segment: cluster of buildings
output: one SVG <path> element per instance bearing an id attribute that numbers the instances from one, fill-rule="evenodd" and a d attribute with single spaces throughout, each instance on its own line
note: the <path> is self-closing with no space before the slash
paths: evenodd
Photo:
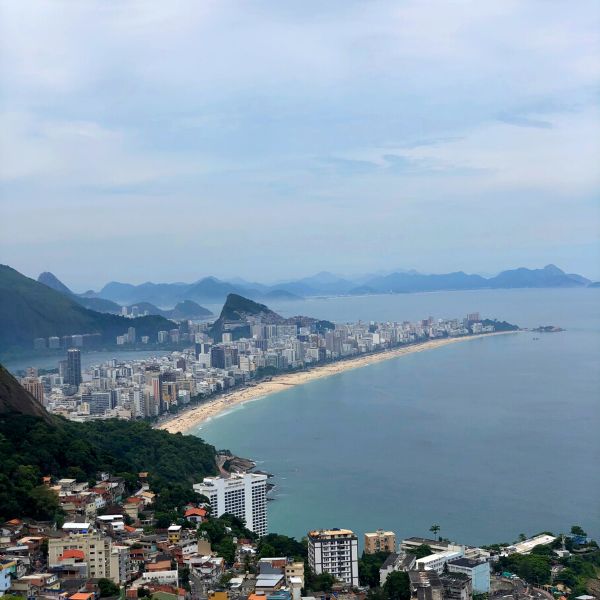
<path id="1" fill-rule="evenodd" d="M 300 321 L 296 324 L 263 323 L 260 316 L 254 316 L 245 323 L 249 336 L 234 340 L 234 331 L 226 328 L 219 343 L 210 338 L 208 324 L 188 322 L 185 333 L 178 329 L 158 333 L 158 343 L 189 341 L 189 347 L 161 357 L 124 361 L 115 359 L 81 370 L 81 350 L 77 347 L 68 348 L 66 359 L 59 362 L 58 372 L 38 376 L 34 369 L 30 369 L 21 383 L 50 410 L 75 420 L 115 417 L 130 419 L 141 418 L 154 418 L 216 393 L 225 392 L 237 386 L 254 385 L 257 378 L 278 371 L 304 368 L 324 362 L 385 350 L 398 346 L 435 338 L 493 332 L 493 325 L 483 325 L 477 312 L 462 319 L 436 320 L 432 317 L 418 322 L 357 323 L 336 325 L 334 329 L 320 331 L 314 322 Z M 131 327 L 118 340 L 119 344 L 134 344 L 137 338 L 135 328 Z"/>
<path id="2" fill-rule="evenodd" d="M 473 594 L 488 593 L 490 589 L 490 553 L 480 548 L 457 545 L 446 542 L 421 538 L 410 538 L 403 540 L 397 547 L 395 533 L 379 530 L 364 534 L 364 553 L 388 552 L 388 556 L 380 570 L 380 585 L 384 585 L 388 576 L 395 571 L 403 571 L 408 573 L 415 596 L 421 600 L 436 598 L 430 594 L 436 589 L 440 592 L 439 599 L 468 600 Z M 349 586 L 358 587 L 359 583 L 358 563 L 359 559 L 358 538 L 351 530 L 343 529 L 310 531 L 308 535 L 308 563 L 316 574 L 329 573 Z M 431 554 L 417 559 L 415 552 L 418 548 L 426 546 L 431 549 Z"/>
<path id="3" fill-rule="evenodd" d="M 296 556 L 265 556 L 260 553 L 260 540 L 267 532 L 266 474 L 239 472 L 204 479 L 192 487 L 207 501 L 178 508 L 176 521 L 159 529 L 154 513 L 155 495 L 147 484 L 149 473 L 138 473 L 137 491 L 128 493 L 124 480 L 101 472 L 95 482 L 80 482 L 67 478 L 54 481 L 45 476 L 43 483 L 56 494 L 66 520 L 59 528 L 53 523 L 14 519 L 0 525 L 0 596 L 8 593 L 29 598 L 56 600 L 95 600 L 106 593 L 106 582 L 113 585 L 113 596 L 134 600 L 140 597 L 149 597 L 153 600 L 314 600 L 314 596 L 306 596 L 306 567 L 317 576 L 328 572 L 333 578 L 333 597 L 349 600 L 364 600 L 367 590 L 359 580 L 360 551 L 358 536 L 350 529 L 321 529 L 308 531 L 306 553 L 303 560 Z M 407 573 L 412 600 L 471 600 L 475 594 L 490 593 L 491 565 L 498 557 L 484 549 L 440 540 L 411 537 L 397 542 L 395 532 L 379 530 L 364 534 L 363 549 L 366 554 L 384 553 L 388 554 L 379 571 L 379 582 L 382 587 L 393 572 Z M 226 513 L 238 516 L 257 537 L 250 539 L 232 538 L 234 553 L 226 559 L 210 542 L 200 525 Z M 530 552 L 538 545 L 554 542 L 554 536 L 541 535 L 502 549 L 505 554 Z M 329 598 L 331 593 L 327 591 L 318 597 Z"/>

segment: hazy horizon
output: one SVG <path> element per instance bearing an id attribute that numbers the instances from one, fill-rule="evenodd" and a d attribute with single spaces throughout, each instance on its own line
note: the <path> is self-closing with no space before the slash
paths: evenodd
<path id="1" fill-rule="evenodd" d="M 393 273 L 415 271 L 422 275 L 443 274 L 443 271 L 422 271 L 409 267 L 399 267 L 388 269 L 375 269 L 369 272 L 342 273 L 324 269 L 317 272 L 308 272 L 301 274 L 290 273 L 288 277 L 272 279 L 239 275 L 226 276 L 216 274 L 212 272 L 201 274 L 188 280 L 178 279 L 149 279 L 142 276 L 135 279 L 127 279 L 109 278 L 87 287 L 78 286 L 67 281 L 54 271 L 49 271 L 75 293 L 81 293 L 92 290 L 98 292 L 108 283 L 115 282 L 136 285 L 147 283 L 163 284 L 192 283 L 210 277 L 214 277 L 222 281 L 232 282 L 241 281 L 249 284 L 254 283 L 269 285 L 275 285 L 307 278 L 324 273 L 351 280 L 372 276 L 387 275 Z M 567 273 L 581 275 L 585 277 L 585 273 L 574 271 L 568 271 L 553 263 L 546 263 L 542 265 L 516 265 L 494 272 L 485 271 L 481 272 L 473 272 L 458 268 L 447 273 L 462 271 L 468 274 L 479 275 L 485 278 L 490 278 L 499 274 L 500 272 L 519 268 L 540 269 L 549 264 L 553 264 Z M 36 280 L 42 271 L 38 273 L 34 272 L 22 274 Z M 596 281 L 592 278 L 588 277 L 592 281 Z"/>
<path id="2" fill-rule="evenodd" d="M 538 268 L 552 262 L 566 271 L 600 281 L 600 4 L 591 0 L 578 3 L 502 0 L 481 3 L 421 1 L 366 3 L 350 1 L 286 3 L 193 2 L 34 1 L 0 2 L 0 261 L 32 277 L 49 270 L 75 290 L 95 289 L 109 281 L 192 281 L 208 275 L 270 282 L 328 271 L 348 275 L 403 267 L 424 272 L 494 273 L 519 266 Z"/>

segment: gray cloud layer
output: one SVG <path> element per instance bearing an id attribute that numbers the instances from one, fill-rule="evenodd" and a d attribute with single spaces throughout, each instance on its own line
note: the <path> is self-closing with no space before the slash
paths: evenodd
<path id="1" fill-rule="evenodd" d="M 403 265 L 433 272 L 456 269 L 491 271 L 520 264 L 539 265 L 550 261 L 600 279 L 600 112 L 597 105 L 600 76 L 600 7 L 594 0 L 577 3 L 520 1 L 290 2 L 70 2 L 0 2 L 0 260 L 31 274 L 50 269 L 76 287 L 88 287 L 112 278 L 131 281 L 192 279 L 208 274 L 272 279 L 324 269 L 353 272 Z"/>

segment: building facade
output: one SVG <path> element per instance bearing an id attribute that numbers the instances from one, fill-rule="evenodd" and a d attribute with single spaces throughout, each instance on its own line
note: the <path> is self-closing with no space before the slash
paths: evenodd
<path id="1" fill-rule="evenodd" d="M 448 562 L 447 569 L 449 573 L 461 573 L 468 576 L 472 583 L 473 592 L 478 594 L 483 593 L 488 593 L 490 590 L 490 563 L 484 560 L 479 560 L 462 557 Z"/>
<path id="2" fill-rule="evenodd" d="M 395 532 L 378 529 L 376 532 L 364 533 L 364 550 L 366 554 L 373 554 L 379 552 L 384 552 L 391 553 L 396 551 L 396 537 Z"/>
<path id="3" fill-rule="evenodd" d="M 266 535 L 268 530 L 267 515 L 267 502 L 266 493 L 267 475 L 251 473 L 234 473 L 229 478 L 217 477 L 205 477 L 202 483 L 194 484 L 193 488 L 198 493 L 207 497 L 210 501 L 212 515 L 219 517 L 226 512 L 244 520 L 247 528 L 260 536 Z"/>
<path id="4" fill-rule="evenodd" d="M 89 533 L 73 533 L 61 538 L 49 539 L 48 546 L 48 564 L 50 568 L 60 567 L 64 559 L 65 552 L 79 549 L 83 554 L 83 559 L 87 564 L 88 577 L 93 578 L 105 578 L 110 579 L 116 583 L 120 583 L 122 575 L 126 570 L 127 553 L 116 551 L 114 553 L 111 539 L 91 530 Z"/>
<path id="5" fill-rule="evenodd" d="M 77 387 L 81 384 L 82 380 L 81 361 L 81 351 L 75 348 L 70 348 L 67 353 L 67 365 L 65 383 L 72 386 Z"/>
<path id="6" fill-rule="evenodd" d="M 316 530 L 308 533 L 308 560 L 310 566 L 316 574 L 329 573 L 339 580 L 351 586 L 358 586 L 358 542 L 357 537 L 351 530 L 343 529 L 333 529 L 329 530 Z"/>

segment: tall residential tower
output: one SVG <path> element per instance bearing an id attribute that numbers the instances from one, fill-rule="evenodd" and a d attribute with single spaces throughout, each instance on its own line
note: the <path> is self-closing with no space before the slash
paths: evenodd
<path id="1" fill-rule="evenodd" d="M 246 527 L 260 536 L 267 535 L 267 504 L 266 491 L 267 475 L 251 473 L 234 473 L 229 477 L 205 477 L 202 483 L 194 484 L 193 490 L 207 497 L 210 501 L 212 515 L 218 517 L 225 513 L 231 514 L 245 521 Z"/>

